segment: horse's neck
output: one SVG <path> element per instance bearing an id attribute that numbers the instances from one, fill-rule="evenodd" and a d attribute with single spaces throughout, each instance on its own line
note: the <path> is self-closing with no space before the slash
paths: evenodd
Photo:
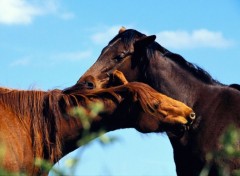
<path id="1" fill-rule="evenodd" d="M 69 141 L 64 139 L 70 139 L 72 141 L 77 141 L 80 125 L 76 118 L 72 118 L 68 117 L 67 112 L 67 108 L 70 108 L 65 106 L 61 106 L 62 96 L 61 91 L 57 90 L 45 92 L 46 91 L 34 91 L 36 90 L 26 91 L 3 88 L 0 88 L 0 108 L 12 115 L 14 118 L 12 119 L 18 123 L 21 127 L 20 128 L 24 129 L 26 134 L 28 134 L 32 144 L 33 149 L 35 152 L 34 156 L 52 160 L 53 161 L 57 161 L 61 155 L 61 148 L 62 144 L 66 147 L 65 142 Z"/>
<path id="2" fill-rule="evenodd" d="M 46 92 L 40 91 L 26 91 L 11 89 L 1 88 L 0 91 L 0 101 L 2 105 L 3 106 L 13 113 L 22 118 L 23 121 L 28 117 L 34 116 L 35 114 L 39 114 L 43 103 Z"/>
<path id="3" fill-rule="evenodd" d="M 168 96 L 183 102 L 192 108 L 195 112 L 197 116 L 202 116 L 203 120 L 210 119 L 207 117 L 212 117 L 211 121 L 220 117 L 211 115 L 216 113 L 216 111 L 226 114 L 227 113 L 234 113 L 229 111 L 223 112 L 219 111 L 225 109 L 223 108 L 219 110 L 219 107 L 224 107 L 228 109 L 234 107 L 239 106 L 240 97 L 240 93 L 236 90 L 223 85 L 213 80 L 208 82 L 204 82 L 199 75 L 193 75 L 190 71 L 185 70 L 172 60 L 165 58 L 155 58 L 151 58 L 149 64 L 148 68 L 145 73 L 145 78 L 144 82 L 148 83 L 153 87 L 160 92 L 165 94 Z M 229 102 L 233 102 L 232 107 L 229 103 Z M 234 115 L 235 118 L 239 115 Z M 228 103 L 226 105 L 226 100 Z M 222 116 L 221 114 L 218 115 Z M 211 80 L 211 78 L 208 79 Z"/>
<path id="4" fill-rule="evenodd" d="M 197 116 L 196 123 L 194 122 L 196 128 L 189 131 L 180 139 L 174 138 L 170 138 L 174 151 L 174 157 L 179 175 L 198 175 L 205 163 L 205 158 L 206 154 L 215 150 L 220 147 L 219 144 L 219 138 L 230 123 L 236 124 L 240 129 L 240 116 L 238 111 L 240 108 L 240 92 L 216 82 L 210 82 L 206 83 L 195 76 L 191 75 L 191 73 L 183 70 L 181 67 L 177 67 L 172 61 L 164 63 L 154 61 L 155 66 L 151 65 L 150 66 L 146 76 L 146 82 L 159 91 L 169 96 L 185 103 L 193 108 Z"/>
<path id="5" fill-rule="evenodd" d="M 197 124 L 196 128 L 189 131 L 180 139 L 176 138 L 170 138 L 174 151 L 174 157 L 178 174 L 179 175 L 198 175 L 202 168 L 205 164 L 207 154 L 218 151 L 217 150 L 222 147 L 219 143 L 219 138 L 230 125 L 235 125 L 240 129 L 240 113 L 238 112 L 240 108 L 240 93 L 236 91 L 226 87 L 222 86 L 215 86 L 212 91 L 212 95 L 208 96 L 202 95 L 201 99 L 194 109 L 197 115 L 197 119 L 196 120 Z M 235 162 L 234 160 L 233 165 L 228 165 L 231 167 L 240 167 L 240 162 Z M 195 121 L 192 125 L 196 125 Z"/>
<path id="6" fill-rule="evenodd" d="M 174 63 L 168 59 L 170 61 L 162 62 L 160 61 L 162 60 L 156 60 L 160 58 L 151 58 L 150 61 L 149 65 L 144 74 L 143 78 L 143 82 L 147 83 L 160 92 L 167 95 L 168 96 L 185 103 L 186 104 L 191 107 L 193 107 L 194 103 L 196 102 L 199 95 L 204 89 L 208 89 L 205 84 L 204 84 L 186 71 L 182 69 Z"/>
<path id="7" fill-rule="evenodd" d="M 205 159 L 206 154 L 215 150 L 220 147 L 219 144 L 219 138 L 230 123 L 236 124 L 240 129 L 240 113 L 238 112 L 240 108 L 240 95 L 239 91 L 233 89 L 223 85 L 213 80 L 205 74 L 205 75 L 198 74 L 198 72 L 194 72 L 195 75 L 191 74 L 192 72 L 185 70 L 173 61 L 167 58 L 162 58 L 156 57 L 149 61 L 148 69 L 145 73 L 145 82 L 149 84 L 159 91 L 169 96 L 185 103 L 193 108 L 197 116 L 192 129 L 186 133 L 181 139 L 175 138 L 170 138 L 174 151 L 174 157 L 177 170 L 179 175 L 198 175 L 205 163 Z"/>
<path id="8" fill-rule="evenodd" d="M 207 84 L 199 80 L 187 72 L 177 67 L 173 67 L 167 66 L 171 69 L 166 71 L 159 71 L 159 69 L 154 72 L 151 68 L 148 73 L 149 73 L 146 82 L 160 92 L 166 95 L 184 103 L 191 107 L 197 115 L 196 124 L 201 123 L 199 121 L 204 122 L 209 119 L 218 107 L 218 103 L 222 103 L 225 101 L 220 96 L 222 89 L 222 85 L 212 84 Z M 185 141 L 178 141 L 183 145 L 189 142 L 189 136 Z M 197 141 L 198 139 L 196 136 L 201 133 L 192 133 Z M 217 117 L 213 116 L 211 120 L 216 120 L 217 122 Z M 211 121 L 208 122 L 212 125 Z"/>

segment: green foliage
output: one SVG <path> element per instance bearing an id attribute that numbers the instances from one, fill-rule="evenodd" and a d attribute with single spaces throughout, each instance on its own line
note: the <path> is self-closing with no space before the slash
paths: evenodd
<path id="1" fill-rule="evenodd" d="M 200 176 L 208 176 L 209 174 L 210 169 L 214 161 L 217 165 L 218 173 L 221 176 L 229 176 L 231 175 L 230 170 L 228 163 L 230 161 L 235 159 L 239 159 L 240 155 L 240 131 L 236 126 L 232 125 L 230 125 L 220 138 L 219 140 L 221 148 L 219 150 L 208 153 L 206 157 L 207 159 L 207 163 L 201 173 Z M 234 171 L 233 175 L 236 176 L 240 176 L 240 169 Z"/>
<path id="2" fill-rule="evenodd" d="M 86 108 L 82 107 L 76 107 L 71 109 L 70 115 L 71 115 L 75 117 L 80 119 L 83 126 L 83 130 L 88 133 L 92 122 L 97 116 L 100 112 L 102 112 L 104 107 L 103 103 L 99 102 L 97 103 L 90 103 Z"/>
<path id="3" fill-rule="evenodd" d="M 7 146 L 3 145 L 5 144 L 0 141 L 0 176 L 6 176 L 4 175 L 9 176 L 25 176 L 25 174 L 23 173 L 18 173 L 10 172 L 3 168 L 2 169 L 3 163 L 3 159 L 5 155 L 6 147 Z"/>
<path id="4" fill-rule="evenodd" d="M 50 162 L 46 160 L 39 158 L 35 158 L 35 163 L 34 163 L 36 167 L 40 168 L 43 172 L 47 173 L 51 170 L 57 175 L 65 175 L 63 174 L 64 172 L 57 169 L 55 169 L 53 168 L 53 164 Z"/>
<path id="5" fill-rule="evenodd" d="M 0 141 L 0 167 L 2 165 L 4 154 L 5 156 L 5 152 L 6 148 L 5 150 L 6 146 L 4 145 L 5 144 Z"/>
<path id="6" fill-rule="evenodd" d="M 95 103 L 88 104 L 90 105 L 85 108 L 81 107 L 76 107 L 71 109 L 70 115 L 73 115 L 72 116 L 80 119 L 83 129 L 82 135 L 81 139 L 78 140 L 77 145 L 82 147 L 82 149 L 78 151 L 77 156 L 77 157 L 72 158 L 68 159 L 65 161 L 64 170 L 62 169 L 55 169 L 51 163 L 45 160 L 41 159 L 36 159 L 35 161 L 35 165 L 41 168 L 43 171 L 48 172 L 51 170 L 54 174 L 55 175 L 74 175 L 77 166 L 80 162 L 81 157 L 82 153 L 84 150 L 83 149 L 87 148 L 92 140 L 98 138 L 98 142 L 103 146 L 111 144 L 115 141 L 116 141 L 116 138 L 112 137 L 111 138 L 105 135 L 106 131 L 103 129 L 98 130 L 100 131 L 94 132 L 90 131 L 91 124 L 93 121 L 97 116 L 97 115 L 103 111 L 104 107 L 103 103 L 99 102 Z"/>
<path id="7" fill-rule="evenodd" d="M 3 176 L 26 176 L 26 174 L 22 173 L 15 173 L 6 171 L 4 168 L 0 168 L 0 175 Z"/>
<path id="8" fill-rule="evenodd" d="M 105 135 L 103 135 L 107 132 L 103 129 L 100 129 L 100 130 L 96 132 L 92 132 L 90 131 L 90 127 L 92 122 L 97 116 L 100 112 L 102 112 L 104 107 L 103 103 L 99 102 L 95 103 L 91 103 L 87 108 L 79 107 L 73 108 L 70 114 L 80 119 L 83 126 L 83 134 L 81 140 L 80 138 L 77 144 L 79 145 L 77 146 L 82 146 L 87 144 L 94 139 L 98 137 L 99 137 L 99 142 L 104 145 L 107 144 L 111 143 L 115 141 L 115 138 L 110 138 Z"/>

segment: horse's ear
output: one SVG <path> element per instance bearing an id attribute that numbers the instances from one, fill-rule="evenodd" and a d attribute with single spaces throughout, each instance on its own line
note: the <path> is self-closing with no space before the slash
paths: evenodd
<path id="1" fill-rule="evenodd" d="M 147 46 L 148 46 L 153 43 L 154 43 L 154 42 L 156 38 L 155 34 L 150 36 L 145 36 L 141 38 L 134 43 L 134 54 L 132 58 L 132 68 L 135 68 L 139 63 L 143 62 L 143 56 L 146 50 L 145 50 Z"/>
<path id="2" fill-rule="evenodd" d="M 155 41 L 156 37 L 156 35 L 151 35 L 149 36 L 145 36 L 136 41 L 134 45 L 135 49 L 138 48 L 142 48 L 146 47 Z"/>
<path id="3" fill-rule="evenodd" d="M 126 28 L 122 26 L 119 30 L 119 34 L 125 31 L 126 29 Z"/>

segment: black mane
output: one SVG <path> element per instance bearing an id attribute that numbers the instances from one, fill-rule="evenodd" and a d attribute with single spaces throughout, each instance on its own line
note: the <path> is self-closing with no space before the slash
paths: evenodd
<path id="1" fill-rule="evenodd" d="M 177 63 L 183 68 L 187 70 L 202 81 L 209 84 L 214 83 L 220 84 L 219 83 L 219 82 L 211 77 L 211 75 L 206 71 L 201 68 L 195 64 L 189 62 L 184 59 L 181 55 L 169 52 L 164 55 L 165 56 L 169 58 Z"/>
<path id="2" fill-rule="evenodd" d="M 217 80 L 213 79 L 210 74 L 195 64 L 191 63 L 187 61 L 180 55 L 172 52 L 168 50 L 159 44 L 160 43 L 154 42 L 149 48 L 150 52 L 146 52 L 149 53 L 147 57 L 150 58 L 155 54 L 153 53 L 157 50 L 160 51 L 163 55 L 163 56 L 168 58 L 175 62 L 176 63 L 184 69 L 187 70 L 195 76 L 195 77 L 208 84 L 220 84 Z"/>
<path id="3" fill-rule="evenodd" d="M 181 67 L 186 70 L 187 70 L 191 73 L 197 78 L 204 82 L 204 83 L 211 84 L 221 84 L 221 83 L 211 77 L 211 75 L 206 71 L 201 68 L 195 64 L 191 63 L 187 61 L 180 55 L 172 52 L 168 50 L 155 41 L 154 43 L 147 48 L 147 57 L 150 58 L 154 56 L 154 53 L 156 50 L 161 52 L 162 53 L 164 57 L 166 57 L 170 59 L 176 63 Z"/>
<path id="4" fill-rule="evenodd" d="M 184 69 L 187 70 L 197 78 L 204 82 L 208 84 L 220 84 L 219 82 L 211 77 L 209 73 L 204 70 L 196 65 L 187 61 L 180 55 L 172 52 L 168 50 L 156 42 L 155 42 L 147 48 L 147 50 L 146 54 L 147 58 L 151 58 L 154 57 L 154 52 L 156 51 L 160 51 L 163 55 L 163 56 L 168 58 L 175 62 Z M 125 31 L 120 33 L 113 38 L 109 43 L 109 45 L 114 42 L 118 39 L 121 38 L 122 41 L 126 47 L 128 47 L 138 39 L 146 35 L 139 32 L 133 29 L 129 29 Z"/>
<path id="5" fill-rule="evenodd" d="M 187 70 L 197 78 L 204 82 L 208 84 L 220 84 L 217 80 L 213 79 L 210 74 L 195 64 L 191 63 L 187 61 L 180 55 L 172 52 L 163 47 L 159 44 L 156 42 L 153 43 L 153 44 L 148 47 L 147 57 L 150 58 L 154 56 L 154 53 L 156 50 L 161 52 L 162 53 L 164 57 L 166 57 L 170 59 L 176 63 L 184 69 Z"/>
<path id="6" fill-rule="evenodd" d="M 228 86 L 237 90 L 240 91 L 240 85 L 238 84 L 231 84 Z"/>

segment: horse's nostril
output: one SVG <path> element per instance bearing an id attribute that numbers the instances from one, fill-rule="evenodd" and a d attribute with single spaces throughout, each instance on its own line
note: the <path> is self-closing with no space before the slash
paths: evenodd
<path id="1" fill-rule="evenodd" d="M 95 89 L 97 84 L 95 83 L 97 83 L 96 78 L 91 75 L 89 75 L 81 77 L 77 83 L 81 85 L 82 89 Z"/>
<path id="2" fill-rule="evenodd" d="M 194 120 L 196 117 L 196 115 L 193 111 L 192 114 L 191 112 L 189 116 L 191 120 Z"/>

